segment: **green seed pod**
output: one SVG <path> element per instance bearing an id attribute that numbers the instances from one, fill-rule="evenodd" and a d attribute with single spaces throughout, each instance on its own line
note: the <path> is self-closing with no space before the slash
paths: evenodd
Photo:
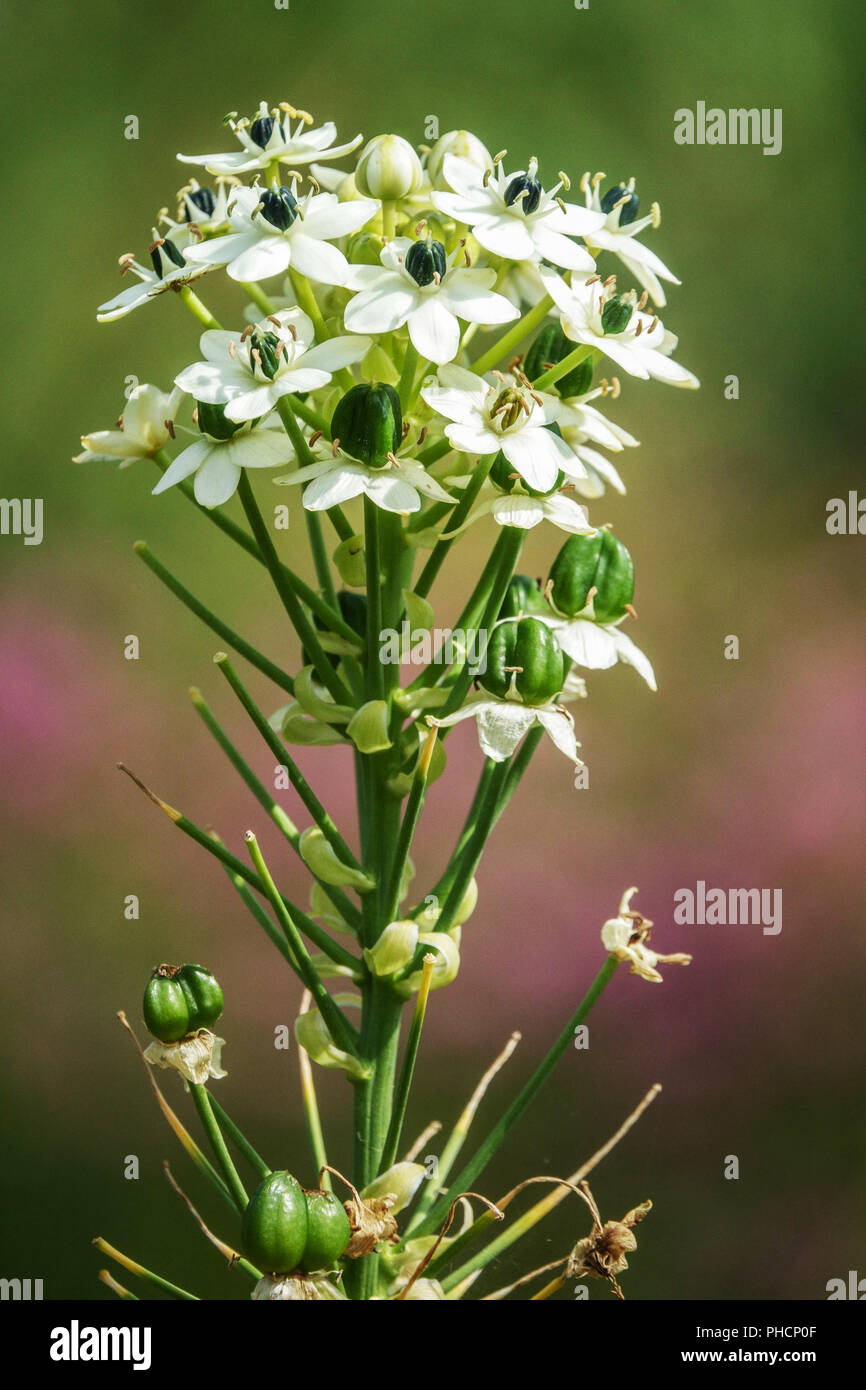
<path id="1" fill-rule="evenodd" d="M 567 338 L 558 322 L 552 322 L 545 325 L 536 336 L 526 355 L 523 365 L 523 370 L 530 381 L 535 381 L 551 366 L 559 363 L 574 350 L 578 344 Z M 563 399 L 585 394 L 591 387 L 593 372 L 592 358 L 587 358 L 558 381 L 553 388 Z"/>
<path id="2" fill-rule="evenodd" d="M 630 322 L 634 309 L 634 304 L 631 300 L 619 295 L 613 295 L 604 305 L 601 318 L 603 334 L 608 335 L 618 334 L 624 331 Z"/>
<path id="3" fill-rule="evenodd" d="M 510 582 L 498 616 L 499 620 L 550 612 L 539 582 L 525 575 L 516 574 Z"/>
<path id="4" fill-rule="evenodd" d="M 608 531 L 602 530 L 592 535 L 571 537 L 566 541 L 553 563 L 550 573 L 552 583 L 551 602 L 556 610 L 566 616 L 572 617 L 583 611 L 589 600 L 590 591 L 594 588 L 593 615 L 595 620 L 602 623 L 615 622 L 624 617 L 634 594 L 634 565 L 627 548 Z"/>
<path id="5" fill-rule="evenodd" d="M 212 974 L 200 965 L 188 964 L 181 966 L 162 964 L 154 970 L 146 987 L 143 1000 L 143 1018 L 148 1029 L 159 1041 L 167 1043 L 178 1041 L 202 1028 L 210 1028 L 221 1015 L 223 1007 L 222 990 Z"/>
<path id="6" fill-rule="evenodd" d="M 192 1031 L 190 1020 L 190 1002 L 186 992 L 177 977 L 180 967 L 163 964 L 154 970 L 145 989 L 142 1007 L 144 1022 L 150 1033 L 160 1041 L 166 1043 L 179 1041 Z"/>
<path id="7" fill-rule="evenodd" d="M 332 1269 L 348 1245 L 351 1235 L 351 1224 L 344 1208 L 335 1195 L 326 1191 L 315 1190 L 304 1192 L 307 1207 L 308 1223 L 307 1239 L 299 1267 L 306 1272 L 312 1272 Z"/>
<path id="8" fill-rule="evenodd" d="M 267 1274 L 289 1274 L 297 1269 L 304 1254 L 308 1233 L 308 1209 L 303 1189 L 292 1175 L 285 1170 L 273 1172 L 263 1179 L 251 1197 L 242 1217 L 242 1248 L 248 1259 Z"/>
<path id="9" fill-rule="evenodd" d="M 213 439 L 225 441 L 232 438 L 242 427 L 242 423 L 230 421 L 226 418 L 224 405 L 196 401 L 197 421 L 199 430 Z"/>
<path id="10" fill-rule="evenodd" d="M 483 688 L 499 699 L 516 698 L 528 705 L 546 704 L 561 691 L 564 681 L 565 658 L 553 633 L 546 624 L 536 617 L 526 617 L 522 619 L 506 619 L 493 629 L 486 651 L 486 672 L 479 679 Z"/>
<path id="11" fill-rule="evenodd" d="M 359 461 L 376 468 L 386 466 L 388 452 L 396 452 L 402 441 L 402 414 L 398 394 L 392 386 L 381 383 L 374 385 L 359 384 L 348 391 L 337 404 L 331 422 L 332 439 L 338 439 L 343 450 Z"/>
<path id="12" fill-rule="evenodd" d="M 211 1028 L 222 1014 L 224 1001 L 222 989 L 213 975 L 203 966 L 196 964 L 185 964 L 180 970 L 176 978 L 181 985 L 188 1002 L 193 1031 L 199 1028 Z"/>

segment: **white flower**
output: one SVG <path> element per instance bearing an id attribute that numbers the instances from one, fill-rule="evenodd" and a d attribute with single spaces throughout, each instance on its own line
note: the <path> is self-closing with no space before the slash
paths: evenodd
<path id="1" fill-rule="evenodd" d="M 569 238 L 593 233 L 604 224 L 604 214 L 563 202 L 558 196 L 563 180 L 546 192 L 537 179 L 537 160 L 530 159 L 528 170 L 506 175 L 500 158 L 495 175 L 489 175 L 467 160 L 448 153 L 443 160 L 444 179 L 456 192 L 433 192 L 433 205 L 459 222 L 472 227 L 475 238 L 489 252 L 512 261 L 538 261 L 542 259 L 567 269 L 590 272 L 595 269 L 592 256 Z"/>
<path id="2" fill-rule="evenodd" d="M 630 963 L 630 973 L 634 973 L 651 982 L 662 982 L 662 977 L 656 968 L 658 963 L 676 963 L 686 965 L 692 962 L 692 955 L 681 953 L 663 955 L 651 950 L 647 944 L 653 923 L 636 911 L 629 910 L 630 900 L 639 889 L 632 886 L 624 894 L 620 904 L 618 916 L 605 922 L 601 930 L 601 939 L 605 949 L 619 959 Z"/>
<path id="3" fill-rule="evenodd" d="M 598 624 L 587 617 L 564 619 L 539 615 L 542 621 L 553 630 L 561 648 L 578 665 L 591 669 L 609 669 L 619 662 L 632 665 L 654 692 L 657 687 L 652 665 L 632 640 L 614 624 Z"/>
<path id="4" fill-rule="evenodd" d="M 313 347 L 314 331 L 312 322 L 303 311 L 296 307 L 275 314 L 237 334 L 221 330 L 208 330 L 201 336 L 200 347 L 205 359 L 186 368 L 175 379 L 177 385 L 197 400 L 226 406 L 226 418 L 240 422 L 261 417 L 268 413 L 282 396 L 297 392 L 307 392 L 329 383 L 333 371 L 359 361 L 370 346 L 370 339 L 346 336 L 331 339 Z"/>
<path id="5" fill-rule="evenodd" d="M 234 495 L 244 468 L 270 468 L 285 465 L 295 454 L 283 430 L 259 426 L 254 428 L 240 427 L 230 439 L 220 439 L 204 433 L 175 458 L 153 490 L 155 496 L 193 475 L 195 499 L 204 507 L 213 508 L 222 505 Z"/>
<path id="6" fill-rule="evenodd" d="M 639 441 L 619 425 L 606 419 L 600 412 L 588 403 L 595 398 L 609 394 L 615 400 L 619 394 L 619 382 L 615 377 L 611 386 L 606 381 L 600 386 L 580 396 L 563 399 L 558 422 L 562 435 L 586 470 L 586 475 L 583 479 L 571 475 L 576 489 L 584 498 L 596 498 L 602 496 L 605 490 L 605 483 L 609 483 L 620 493 L 625 493 L 625 487 L 614 465 L 591 444 L 597 444 L 615 452 L 639 445 Z"/>
<path id="7" fill-rule="evenodd" d="M 460 345 L 460 318 L 470 323 L 501 324 L 519 317 L 518 310 L 505 298 L 492 290 L 497 276 L 493 269 L 468 268 L 455 262 L 464 255 L 458 246 L 447 262 L 440 242 L 415 242 L 409 237 L 399 237 L 385 245 L 380 255 L 382 267 L 357 265 L 351 268 L 347 287 L 361 291 L 347 305 L 344 318 L 346 328 L 354 332 L 381 333 L 393 331 L 407 324 L 410 338 L 420 356 L 440 366 L 456 358 Z"/>
<path id="8" fill-rule="evenodd" d="M 428 724 L 446 727 L 454 725 L 469 717 L 476 717 L 480 748 L 486 755 L 497 762 L 503 762 L 510 757 L 523 737 L 535 723 L 542 726 L 558 749 L 577 765 L 583 765 L 577 754 L 578 745 L 575 739 L 572 715 L 560 704 L 530 706 L 507 700 L 498 700 L 485 695 L 474 698 L 452 714 L 443 718 L 426 716 Z"/>
<path id="9" fill-rule="evenodd" d="M 386 511 L 402 514 L 418 511 L 421 505 L 420 492 L 436 501 L 453 503 L 454 498 L 442 488 L 420 463 L 404 457 L 391 454 L 385 467 L 375 468 L 364 464 L 338 448 L 320 439 L 312 450 L 320 456 L 316 462 L 274 481 L 279 485 L 308 484 L 303 494 L 303 505 L 307 510 L 316 511 L 325 510 L 364 494 L 376 505 Z"/>
<path id="10" fill-rule="evenodd" d="M 297 183 L 293 180 L 292 189 L 272 187 L 266 190 L 260 186 L 236 189 L 229 203 L 230 233 L 189 249 L 188 258 L 197 265 L 210 268 L 225 265 L 230 278 L 241 281 L 258 281 L 285 272 L 290 266 L 311 279 L 328 284 L 344 284 L 349 267 L 345 257 L 330 241 L 350 234 L 360 229 L 378 209 L 374 201 L 362 199 L 341 203 L 332 193 L 308 194 L 298 199 Z"/>
<path id="11" fill-rule="evenodd" d="M 634 189 L 634 177 L 626 183 L 612 186 L 602 199 L 599 194 L 599 185 L 606 175 L 597 173 L 591 180 L 588 171 L 581 180 L 580 186 L 585 196 L 586 207 L 605 214 L 604 226 L 593 232 L 590 239 L 593 248 L 610 251 L 620 259 L 660 308 L 666 304 L 666 298 L 659 281 L 659 276 L 677 285 L 681 283 L 668 269 L 656 254 L 636 240 L 637 235 L 649 226 L 656 228 L 660 223 L 660 211 L 657 203 L 652 204 L 650 214 L 641 218 L 637 217 L 639 201 Z"/>
<path id="12" fill-rule="evenodd" d="M 502 451 L 508 462 L 530 487 L 548 493 L 555 486 L 560 469 L 574 463 L 574 455 L 566 443 L 545 426 L 558 418 L 560 400 L 534 391 L 523 375 L 492 373 L 493 382 L 456 365 L 441 366 L 437 377 L 427 378 L 420 392 L 426 403 L 451 422 L 444 431 L 453 448 L 459 451 L 483 455 Z"/>
<path id="13" fill-rule="evenodd" d="M 216 178 L 216 191 L 210 187 L 201 185 L 195 178 L 178 191 L 177 219 L 170 217 L 166 208 L 159 214 L 159 221 L 168 229 L 167 233 L 176 247 L 181 250 L 200 241 L 205 237 L 215 235 L 225 227 L 228 219 L 228 203 L 233 190 L 238 185 L 238 180 L 225 176 Z"/>
<path id="14" fill-rule="evenodd" d="M 182 393 L 176 389 L 167 395 L 151 384 L 141 384 L 132 390 L 115 429 L 94 432 L 81 438 L 84 451 L 72 460 L 77 463 L 119 460 L 121 469 L 127 467 L 139 458 L 149 457 L 165 445 L 171 433 L 171 424 Z"/>
<path id="15" fill-rule="evenodd" d="M 265 168 L 276 160 L 295 166 L 318 160 L 337 159 L 357 148 L 363 138 L 360 134 L 352 141 L 341 146 L 333 146 L 337 128 L 330 122 L 316 129 L 310 129 L 314 120 L 308 113 L 300 111 L 285 103 L 270 109 L 261 101 L 257 117 L 237 119 L 234 115 L 226 121 L 243 147 L 239 151 L 191 156 L 177 155 L 180 162 L 204 165 L 211 173 L 240 175 Z M 293 132 L 291 119 L 297 119 L 298 123 Z"/>
<path id="16" fill-rule="evenodd" d="M 603 281 L 597 275 L 584 282 L 578 280 L 569 287 L 555 272 L 542 269 L 541 274 L 551 296 L 561 312 L 561 327 L 566 336 L 574 342 L 589 345 L 604 353 L 631 375 L 644 379 L 654 378 L 678 387 L 697 388 L 700 382 L 693 374 L 673 361 L 670 355 L 678 345 L 676 336 L 666 330 L 657 316 L 651 316 L 641 310 L 633 293 L 628 296 L 615 296 L 615 276 Z M 615 299 L 609 314 L 618 310 L 624 320 L 618 331 L 605 333 L 602 318 L 607 306 Z"/>
<path id="17" fill-rule="evenodd" d="M 133 285 L 99 307 L 97 311 L 97 320 L 101 322 L 111 321 L 123 316 L 142 304 L 170 290 L 177 291 L 208 272 L 213 266 L 191 263 L 170 239 L 161 237 L 154 227 L 153 232 L 154 240 L 149 250 L 153 269 L 148 269 L 137 262 L 131 252 L 118 258 L 122 276 L 132 271 L 141 283 Z"/>

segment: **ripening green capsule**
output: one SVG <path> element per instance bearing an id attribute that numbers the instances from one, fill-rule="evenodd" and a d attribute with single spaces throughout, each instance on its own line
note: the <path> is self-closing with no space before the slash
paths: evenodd
<path id="1" fill-rule="evenodd" d="M 554 609 L 568 617 L 574 617 L 586 608 L 591 590 L 595 590 L 592 600 L 592 617 L 600 623 L 616 622 L 623 618 L 634 595 L 634 565 L 627 548 L 608 531 L 600 530 L 593 535 L 569 537 L 552 564 L 550 596 Z"/>
<path id="2" fill-rule="evenodd" d="M 259 1185 L 251 1197 L 242 1217 L 241 1243 L 245 1256 L 267 1274 L 289 1274 L 299 1268 L 306 1247 L 308 1234 L 308 1208 L 303 1189 L 294 1177 L 285 1170 L 271 1172 Z"/>
<path id="3" fill-rule="evenodd" d="M 516 618 L 528 615 L 549 613 L 549 607 L 544 596 L 540 583 L 526 575 L 515 574 L 510 582 L 498 616 L 500 620 L 506 618 Z"/>
<path id="4" fill-rule="evenodd" d="M 144 1021 L 150 1032 L 161 1042 L 176 1042 L 202 1028 L 210 1028 L 220 1017 L 223 1007 L 223 996 L 221 988 L 211 973 L 202 966 L 194 964 L 179 966 L 162 964 L 154 970 L 145 990 L 142 1008 Z"/>
<path id="5" fill-rule="evenodd" d="M 243 427 L 241 423 L 228 420 L 225 414 L 225 405 L 196 401 L 195 403 L 197 424 L 200 431 L 213 439 L 223 441 L 230 439 Z"/>
<path id="6" fill-rule="evenodd" d="M 354 458 L 374 468 L 384 467 L 387 463 L 387 454 L 396 452 L 402 441 L 402 411 L 396 390 L 390 385 L 379 383 L 374 385 L 360 384 L 350 389 L 337 404 L 330 425 L 332 439 L 339 440 L 340 447 Z"/>
<path id="7" fill-rule="evenodd" d="M 447 260 L 444 246 L 439 240 L 431 238 L 415 241 L 406 253 L 404 264 L 406 270 L 418 286 L 423 288 L 433 283 L 437 277 L 441 280 L 447 272 Z"/>
<path id="8" fill-rule="evenodd" d="M 535 616 L 519 619 L 507 619 L 497 624 L 491 634 L 486 650 L 486 670 L 478 681 L 486 691 L 500 699 L 516 699 L 527 705 L 545 705 L 561 691 L 565 676 L 565 657 L 550 627 Z"/>
<path id="9" fill-rule="evenodd" d="M 299 1268 L 309 1273 L 332 1269 L 348 1245 L 351 1235 L 351 1226 L 347 1213 L 337 1197 L 332 1193 L 320 1190 L 304 1190 L 308 1221 L 307 1238 Z"/>
<path id="10" fill-rule="evenodd" d="M 527 353 L 523 365 L 523 370 L 530 381 L 536 381 L 549 367 L 559 363 L 574 350 L 578 344 L 567 338 L 558 322 L 552 322 L 545 325 L 536 336 Z M 584 395 L 591 387 L 593 372 L 592 358 L 587 358 L 554 384 L 553 388 L 563 399 Z"/>

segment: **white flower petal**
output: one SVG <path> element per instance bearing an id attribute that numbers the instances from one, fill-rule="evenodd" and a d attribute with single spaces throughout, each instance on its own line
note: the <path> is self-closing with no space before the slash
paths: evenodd
<path id="1" fill-rule="evenodd" d="M 227 446 L 212 446 L 205 461 L 196 474 L 194 484 L 195 497 L 199 504 L 209 509 L 222 505 L 231 498 L 236 490 L 241 474 L 241 469 L 231 458 Z"/>
<path id="2" fill-rule="evenodd" d="M 501 441 L 502 451 L 508 461 L 530 486 L 540 491 L 547 491 L 555 486 L 561 464 L 559 445 L 564 442 L 547 429 L 530 427 L 511 434 L 503 434 Z"/>
<path id="3" fill-rule="evenodd" d="M 657 690 L 657 685 L 652 666 L 648 659 L 628 636 L 619 629 L 607 629 L 612 631 L 618 659 L 634 667 L 653 691 Z"/>
<path id="4" fill-rule="evenodd" d="M 317 282 L 334 285 L 342 285 L 348 272 L 348 263 L 342 253 L 335 247 L 324 241 L 317 240 L 300 231 L 291 236 L 291 260 L 296 269 L 309 278 Z"/>
<path id="5" fill-rule="evenodd" d="M 563 753 L 574 763 L 580 762 L 577 752 L 577 745 L 575 737 L 573 720 L 570 714 L 565 708 L 550 709 L 536 709 L 536 716 L 538 721 L 544 728 L 559 751 Z"/>
<path id="6" fill-rule="evenodd" d="M 177 456 L 168 467 L 152 491 L 154 496 L 160 494 L 169 488 L 184 480 L 199 469 L 207 457 L 210 447 L 209 442 L 203 439 L 197 439 Z"/>
<path id="7" fill-rule="evenodd" d="M 248 245 L 228 263 L 227 272 L 229 277 L 237 281 L 250 282 L 257 282 L 285 272 L 293 256 L 294 247 L 290 248 L 289 242 L 284 237 L 268 235 L 260 238 L 248 239 Z"/>
<path id="8" fill-rule="evenodd" d="M 495 498 L 491 508 L 494 519 L 501 525 L 506 525 L 529 530 L 544 519 L 545 511 L 541 500 L 522 493 Z"/>
<path id="9" fill-rule="evenodd" d="M 420 510 L 420 498 L 415 488 L 390 472 L 378 472 L 368 476 L 365 492 L 372 502 L 384 510 L 396 513 L 410 513 Z"/>
<path id="10" fill-rule="evenodd" d="M 511 756 L 521 739 L 536 720 L 536 711 L 518 704 L 502 701 L 488 701 L 478 705 L 477 718 L 479 743 L 482 751 L 496 762 L 502 762 Z"/>
<path id="11" fill-rule="evenodd" d="M 331 507 L 348 501 L 362 494 L 366 488 L 367 478 L 366 471 L 362 466 L 340 465 L 325 472 L 309 484 L 303 495 L 303 504 L 306 509 L 313 511 L 326 510 Z M 284 481 L 295 481 L 294 477 Z"/>
<path id="12" fill-rule="evenodd" d="M 409 314 L 408 325 L 411 341 L 421 357 L 440 365 L 450 362 L 458 354 L 460 343 L 460 332 L 458 320 L 450 310 L 434 295 L 422 300 L 421 304 Z"/>

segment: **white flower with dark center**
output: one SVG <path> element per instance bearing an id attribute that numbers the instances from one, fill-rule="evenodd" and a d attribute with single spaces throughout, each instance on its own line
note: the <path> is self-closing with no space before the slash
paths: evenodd
<path id="1" fill-rule="evenodd" d="M 241 422 L 262 417 L 275 407 L 280 398 L 288 394 L 311 391 L 328 383 L 334 371 L 359 361 L 370 346 L 370 339 L 346 335 L 315 345 L 313 323 L 299 307 L 277 313 L 237 334 L 221 330 L 208 330 L 200 338 L 200 348 L 205 359 L 186 368 L 175 379 L 176 385 L 199 401 L 222 405 L 229 420 Z"/>
<path id="2" fill-rule="evenodd" d="M 387 243 L 380 255 L 381 267 L 360 265 L 352 266 L 347 287 L 361 291 L 347 305 L 344 316 L 345 326 L 355 332 L 386 333 L 407 325 L 410 338 L 420 356 L 439 365 L 452 361 L 460 350 L 460 319 L 471 323 L 500 324 L 520 317 L 516 308 L 505 298 L 492 290 L 497 276 L 493 269 L 467 268 L 463 263 L 463 249 L 459 245 L 449 258 L 441 242 L 430 238 L 416 241 L 404 236 Z"/>
<path id="3" fill-rule="evenodd" d="M 541 273 L 550 294 L 560 311 L 562 332 L 572 341 L 598 349 L 629 374 L 642 379 L 654 378 L 678 387 L 697 388 L 700 382 L 692 373 L 672 360 L 671 355 L 677 346 L 678 338 L 666 329 L 658 316 L 643 312 L 646 291 L 639 301 L 633 291 L 623 295 L 616 294 L 616 276 L 610 276 L 603 282 L 599 276 L 593 276 L 583 283 L 578 277 L 569 288 L 555 272 L 542 269 Z"/>
<path id="4" fill-rule="evenodd" d="M 615 422 L 610 421 L 588 402 L 601 396 L 616 399 L 619 394 L 619 380 L 614 378 L 612 384 L 605 381 L 598 387 L 582 395 L 563 399 L 558 423 L 563 437 L 586 470 L 586 476 L 582 479 L 571 475 L 575 488 L 581 496 L 592 499 L 602 496 L 607 482 L 622 494 L 626 490 L 619 473 L 610 461 L 592 445 L 599 445 L 617 453 L 628 447 L 639 447 L 639 441 Z"/>
<path id="5" fill-rule="evenodd" d="M 243 469 L 272 468 L 287 464 L 295 454 L 284 430 L 258 425 L 234 425 L 225 419 L 223 408 L 201 402 L 196 406 L 200 436 L 176 457 L 152 491 L 156 495 L 194 475 L 194 495 L 200 505 L 210 508 L 222 505 L 234 495 Z"/>
<path id="6" fill-rule="evenodd" d="M 560 407 L 559 399 L 536 392 L 519 372 L 508 376 L 495 371 L 486 379 L 451 363 L 439 368 L 438 376 L 426 379 L 421 391 L 424 401 L 452 423 L 446 426 L 445 433 L 454 450 L 482 455 L 502 452 L 509 463 L 530 487 L 540 492 L 548 492 L 554 488 L 560 470 L 575 462 L 574 455 L 567 444 L 546 426 L 557 420 Z"/>
<path id="7" fill-rule="evenodd" d="M 591 669 L 608 669 L 620 662 L 633 666 L 654 692 L 657 688 L 653 668 L 648 659 L 632 640 L 614 624 L 600 624 L 587 617 L 580 616 L 568 619 L 542 615 L 541 620 L 552 629 L 562 650 L 578 665 Z"/>
<path id="8" fill-rule="evenodd" d="M 182 394 L 177 388 L 168 394 L 149 384 L 141 384 L 130 392 L 126 405 L 113 430 L 96 431 L 80 438 L 85 451 L 72 460 L 77 463 L 120 460 L 120 467 L 124 469 L 140 458 L 150 457 L 164 446 L 173 432 L 173 419 Z"/>
<path id="9" fill-rule="evenodd" d="M 169 216 L 168 209 L 162 209 L 158 220 L 166 229 L 174 245 L 182 251 L 208 237 L 216 235 L 227 227 L 228 219 L 228 202 L 239 180 L 225 176 L 215 178 L 215 188 L 200 184 L 195 178 L 177 192 L 178 203 L 176 217 Z"/>
<path id="10" fill-rule="evenodd" d="M 140 281 L 97 308 L 97 320 L 101 322 L 111 321 L 123 316 L 142 304 L 169 291 L 175 292 L 212 270 L 211 264 L 192 264 L 170 239 L 161 237 L 154 227 L 154 240 L 149 250 L 153 269 L 148 269 L 137 262 L 131 252 L 118 258 L 122 276 L 132 272 Z"/>
<path id="11" fill-rule="evenodd" d="M 421 506 L 421 493 L 435 501 L 453 503 L 455 499 L 417 461 L 390 453 L 384 467 L 375 467 L 361 462 L 339 448 L 338 441 L 331 445 L 320 439 L 313 446 L 313 451 L 319 455 L 317 461 L 275 481 L 279 485 L 308 484 L 303 494 L 303 505 L 307 510 L 320 511 L 364 495 L 383 510 L 404 515 L 418 511 Z"/>
<path id="12" fill-rule="evenodd" d="M 653 923 L 638 912 L 630 909 L 630 900 L 640 890 L 631 886 L 623 895 L 617 916 L 605 922 L 601 930 L 601 940 L 605 949 L 630 965 L 630 971 L 651 982 L 662 982 L 662 977 L 656 968 L 659 963 L 691 964 L 692 956 L 684 953 L 660 954 L 651 949 L 648 944 Z"/>
<path id="13" fill-rule="evenodd" d="M 238 119 L 235 112 L 224 122 L 230 127 L 242 146 L 239 151 L 191 156 L 177 155 L 180 162 L 203 165 L 214 174 L 241 175 L 264 168 L 278 160 L 293 166 L 307 164 L 315 160 L 330 160 L 340 158 L 358 147 L 363 138 L 360 134 L 353 140 L 340 146 L 333 145 L 337 132 L 333 122 L 313 129 L 313 116 L 284 102 L 270 109 L 263 100 L 255 117 Z M 297 120 L 298 124 L 292 129 L 291 120 Z"/>
<path id="14" fill-rule="evenodd" d="M 598 187 L 606 175 L 597 173 L 591 180 L 588 171 L 581 180 L 580 186 L 585 196 L 586 207 L 604 214 L 606 219 L 603 226 L 594 232 L 589 239 L 593 248 L 610 251 L 618 257 L 659 307 L 665 307 L 666 298 L 658 277 L 663 278 L 677 285 L 681 283 L 668 269 L 656 254 L 636 240 L 639 233 L 650 226 L 657 228 L 660 224 L 660 211 L 657 203 L 653 203 L 649 215 L 638 218 L 639 200 L 635 191 L 635 181 L 633 177 L 625 183 L 613 185 L 601 198 Z"/>
<path id="15" fill-rule="evenodd" d="M 231 232 L 189 249 L 188 260 L 207 268 L 225 265 L 230 278 L 240 281 L 260 281 L 284 272 L 291 267 L 313 280 L 327 284 L 343 285 L 350 268 L 342 252 L 329 243 L 359 230 L 377 210 L 378 204 L 368 199 L 341 202 L 331 193 L 311 193 L 299 198 L 297 194 L 297 180 L 292 180 L 291 188 L 274 184 L 267 190 L 259 185 L 235 189 L 228 206 Z"/>
<path id="16" fill-rule="evenodd" d="M 559 751 L 577 765 L 582 765 L 574 732 L 574 722 L 570 712 L 558 703 L 536 706 L 525 705 L 509 700 L 500 700 L 484 695 L 472 699 L 452 714 L 442 718 L 426 715 L 427 724 L 447 728 L 471 717 L 476 718 L 479 744 L 483 753 L 496 762 L 502 762 L 510 758 L 523 737 L 536 723 L 543 728 Z"/>
<path id="17" fill-rule="evenodd" d="M 532 157 L 527 170 L 506 175 L 502 163 L 504 154 L 498 158 L 495 174 L 484 173 L 475 164 L 451 154 L 444 156 L 443 177 L 454 193 L 434 191 L 432 197 L 434 206 L 459 222 L 470 226 L 477 241 L 491 253 L 512 261 L 537 261 L 544 259 L 557 266 L 583 272 L 594 271 L 594 263 L 589 253 L 569 238 L 591 234 L 604 225 L 605 214 L 564 202 L 558 195 L 561 188 L 569 186 L 563 176 L 551 190 L 545 191 L 537 177 L 538 162 Z"/>

